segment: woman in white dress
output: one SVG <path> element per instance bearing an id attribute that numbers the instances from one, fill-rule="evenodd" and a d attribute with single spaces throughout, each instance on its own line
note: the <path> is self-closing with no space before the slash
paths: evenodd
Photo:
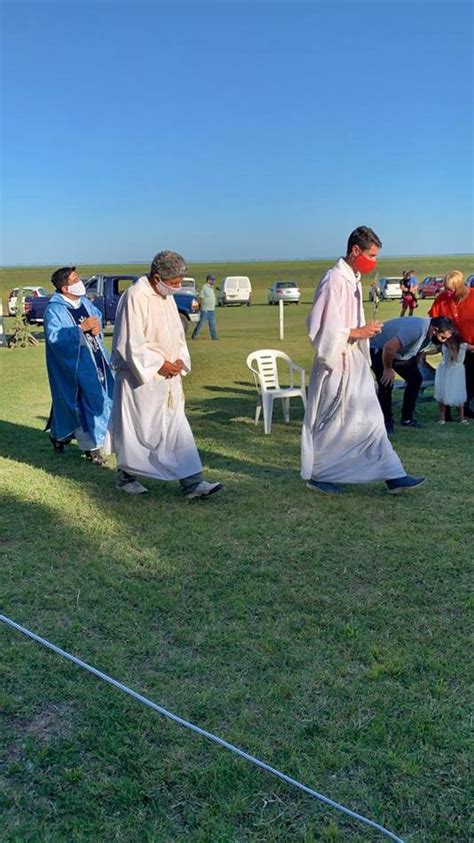
<path id="1" fill-rule="evenodd" d="M 439 407 L 439 418 L 438 423 L 444 425 L 446 421 L 446 407 L 457 407 L 461 424 L 467 425 L 468 421 L 464 416 L 464 405 L 467 399 L 465 367 L 464 362 L 467 351 L 474 350 L 474 346 L 461 341 L 460 334 L 456 334 L 441 347 L 442 361 L 436 370 L 434 395 Z"/>

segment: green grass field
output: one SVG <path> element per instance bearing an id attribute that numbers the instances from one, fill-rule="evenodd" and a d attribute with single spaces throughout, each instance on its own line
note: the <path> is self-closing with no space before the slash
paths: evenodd
<path id="1" fill-rule="evenodd" d="M 3 613 L 171 710 L 234 743 L 334 799 L 391 828 L 409 843 L 468 841 L 468 710 L 470 656 L 467 648 L 469 567 L 472 557 L 472 479 L 474 468 L 474 427 L 436 426 L 436 407 L 432 399 L 419 402 L 420 429 L 398 429 L 393 441 L 408 471 L 427 475 L 428 483 L 413 496 L 390 498 L 380 484 L 356 487 L 336 500 L 311 493 L 299 478 L 299 441 L 303 410 L 294 402 L 289 426 L 276 406 L 271 436 L 254 426 L 255 394 L 244 358 L 257 347 L 282 348 L 309 372 L 312 357 L 304 326 L 316 279 L 332 261 L 299 263 L 190 266 L 200 283 L 207 271 L 250 274 L 255 289 L 253 308 L 218 309 L 219 345 L 204 335 L 192 345 L 193 371 L 185 384 L 188 414 L 208 476 L 225 484 L 224 492 L 209 501 L 183 502 L 177 484 L 149 483 L 150 494 L 131 500 L 114 489 L 113 460 L 107 470 L 86 464 L 74 444 L 62 458 L 55 455 L 42 429 L 50 407 L 43 346 L 0 351 L 2 394 L 0 433 L 2 491 L 1 532 Z M 174 724 L 2 625 L 1 682 L 3 841 L 121 841 L 134 842 L 375 841 L 381 837 Z M 283 275 L 294 277 L 303 287 L 303 304 L 285 307 L 286 340 L 278 340 L 278 309 L 264 305 L 266 286 Z M 455 268 L 473 271 L 469 257 L 380 261 L 379 274 L 397 274 L 409 264 L 422 276 Z M 1 295 L 15 285 L 47 282 L 52 268 L 1 271 Z M 398 303 L 382 303 L 379 318 L 398 315 Z M 83 274 L 108 267 L 79 267 Z M 418 312 L 425 315 L 430 303 L 422 301 Z M 115 267 L 121 272 L 145 268 Z"/>
<path id="2" fill-rule="evenodd" d="M 189 274 L 195 277 L 198 285 L 204 283 L 206 273 L 213 272 L 218 279 L 225 275 L 240 274 L 249 276 L 258 302 L 266 289 L 278 278 L 290 278 L 296 280 L 301 286 L 306 298 L 311 300 L 315 282 L 334 262 L 334 258 L 325 260 L 274 262 L 225 263 L 189 264 Z M 443 274 L 456 267 L 467 274 L 474 272 L 474 255 L 465 256 L 392 258 L 381 258 L 378 263 L 379 275 L 400 275 L 404 269 L 415 269 L 419 282 L 424 276 Z M 22 267 L 0 268 L 0 297 L 4 297 L 4 306 L 10 289 L 20 284 L 31 285 L 43 285 L 52 290 L 50 283 L 51 273 L 56 267 Z M 77 268 L 83 277 L 99 272 L 109 273 L 142 274 L 148 271 L 150 264 L 131 264 L 127 265 L 82 265 Z M 373 282 L 373 276 L 365 276 L 366 288 Z"/>

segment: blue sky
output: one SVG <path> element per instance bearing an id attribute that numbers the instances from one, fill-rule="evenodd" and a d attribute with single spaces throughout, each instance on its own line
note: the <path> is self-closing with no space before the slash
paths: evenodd
<path id="1" fill-rule="evenodd" d="M 270 0 L 203 2 L 122 2 L 115 0 L 3 1 L 2 44 L 2 235 L 0 264 L 75 263 L 146 261 L 161 248 L 175 248 L 191 261 L 325 257 L 341 253 L 349 231 L 361 224 L 371 225 L 384 241 L 384 255 L 463 253 L 473 251 L 473 170 L 472 3 L 459 0 L 288 2 Z"/>

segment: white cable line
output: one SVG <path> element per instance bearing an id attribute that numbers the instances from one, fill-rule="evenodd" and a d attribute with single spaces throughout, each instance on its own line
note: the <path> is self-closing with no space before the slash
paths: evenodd
<path id="1" fill-rule="evenodd" d="M 100 678 L 173 721 L 220 745 L 288 783 L 354 819 L 359 821 L 373 828 L 398 843 L 404 843 L 403 839 L 381 825 L 351 810 L 283 773 L 225 740 L 174 714 L 95 668 L 18 624 L 4 615 L 0 615 L 0 620 L 6 624 Z"/>

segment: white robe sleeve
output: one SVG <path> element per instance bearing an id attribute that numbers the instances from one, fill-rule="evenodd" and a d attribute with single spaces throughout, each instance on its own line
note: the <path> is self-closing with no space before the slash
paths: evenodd
<path id="1" fill-rule="evenodd" d="M 338 280 L 334 275 L 328 274 L 321 281 L 316 292 L 314 302 L 307 320 L 307 324 L 310 342 L 317 353 L 319 359 L 331 370 L 336 366 L 347 346 L 352 325 L 346 323 L 345 310 L 340 291 Z"/>
<path id="2" fill-rule="evenodd" d="M 183 343 L 180 350 L 180 358 L 184 364 L 184 368 L 181 373 L 183 377 L 191 371 L 191 360 L 188 348 L 186 342 L 183 337 Z"/>
<path id="3" fill-rule="evenodd" d="M 145 327 L 148 316 L 147 309 L 147 298 L 143 296 L 128 296 L 122 299 L 119 305 L 116 321 L 116 329 L 118 333 L 115 349 L 128 367 L 133 373 L 139 382 L 143 384 L 155 377 L 162 378 L 158 373 L 165 361 L 165 357 L 157 344 L 147 340 L 145 334 Z"/>
<path id="4" fill-rule="evenodd" d="M 178 340 L 179 350 L 176 359 L 181 359 L 184 364 L 184 368 L 181 373 L 183 377 L 191 371 L 191 360 L 183 326 L 182 324 L 180 315 L 175 302 L 173 302 L 174 306 L 174 320 L 176 328 L 176 333 Z"/>

